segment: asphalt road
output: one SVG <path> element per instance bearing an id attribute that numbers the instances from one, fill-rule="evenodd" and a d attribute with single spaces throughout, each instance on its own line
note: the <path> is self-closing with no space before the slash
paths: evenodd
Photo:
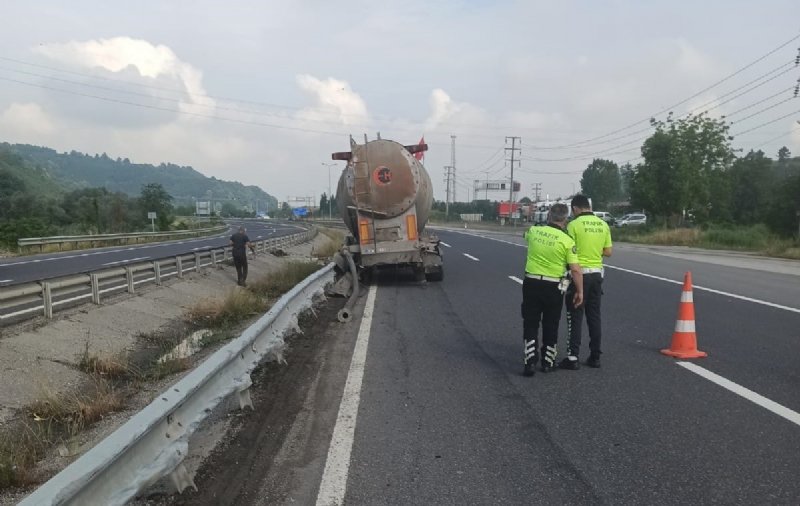
<path id="1" fill-rule="evenodd" d="M 604 286 L 605 345 L 602 368 L 521 377 L 521 288 L 509 276 L 521 277 L 525 249 L 519 246 L 456 233 L 440 232 L 447 247 L 445 283 L 417 285 L 386 279 L 378 289 L 346 496 L 349 504 L 530 504 L 554 501 L 563 504 L 797 504 L 800 499 L 800 427 L 685 369 L 657 351 L 669 344 L 681 291 L 680 285 L 609 268 Z M 700 347 L 710 355 L 698 364 L 791 409 L 800 412 L 800 372 L 796 360 L 800 346 L 800 313 L 698 290 L 694 291 Z M 697 284 L 750 297 L 760 296 L 764 279 L 775 286 L 776 302 L 800 307 L 800 278 L 668 257 L 620 246 L 609 264 L 680 281 L 688 268 Z"/>
<path id="2" fill-rule="evenodd" d="M 45 279 L 71 275 L 105 268 L 118 267 L 127 264 L 168 257 L 225 246 L 229 244 L 229 238 L 234 229 L 241 224 L 246 227 L 248 236 L 254 241 L 289 235 L 298 231 L 298 227 L 292 224 L 249 221 L 244 222 L 230 222 L 231 231 L 216 236 L 130 246 L 112 247 L 0 259 L 0 287 L 17 285 Z"/>
<path id="3" fill-rule="evenodd" d="M 327 480 L 326 461 L 340 448 L 351 449 L 331 474 L 347 477 L 328 490 L 341 490 L 346 504 L 800 504 L 800 367 L 800 276 L 794 263 L 752 262 L 745 258 L 670 250 L 617 245 L 606 274 L 604 305 L 604 353 L 601 368 L 522 377 L 521 286 L 510 277 L 522 277 L 525 251 L 519 238 L 496 236 L 493 240 L 451 231 L 438 232 L 446 245 L 444 282 L 415 284 L 409 271 L 391 270 L 376 277 L 374 307 L 358 307 L 373 319 L 356 333 L 352 325 L 329 327 L 317 349 L 315 374 L 293 375 L 295 399 L 280 406 L 256 404 L 256 411 L 245 415 L 248 427 L 225 446 L 239 451 L 226 455 L 226 448 L 201 471 L 198 496 L 205 494 L 203 482 L 222 483 L 226 504 L 314 504 Z M 740 386 L 730 391 L 659 353 L 670 341 L 681 293 L 680 282 L 688 269 L 701 289 L 694 290 L 699 346 L 710 355 L 693 363 Z M 760 395 L 784 407 L 783 417 L 750 400 Z M 258 385 L 257 389 L 289 388 L 275 379 Z M 559 345 L 563 357 L 565 325 L 562 320 Z M 357 416 L 344 410 L 357 399 Z M 360 369 L 364 383 L 350 383 Z M 337 417 L 334 409 L 348 388 Z M 253 454 L 261 464 L 250 464 Z M 281 426 L 287 437 L 275 432 Z"/>

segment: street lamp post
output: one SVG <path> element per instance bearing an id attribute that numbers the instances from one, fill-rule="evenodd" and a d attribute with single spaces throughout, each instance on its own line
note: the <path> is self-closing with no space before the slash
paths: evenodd
<path id="1" fill-rule="evenodd" d="M 328 167 L 328 181 L 329 185 L 328 192 L 328 198 L 329 216 L 329 220 L 332 219 L 332 201 L 331 178 L 331 173 L 330 171 L 331 167 L 337 165 L 334 163 L 328 163 L 322 162 L 322 165 Z"/>

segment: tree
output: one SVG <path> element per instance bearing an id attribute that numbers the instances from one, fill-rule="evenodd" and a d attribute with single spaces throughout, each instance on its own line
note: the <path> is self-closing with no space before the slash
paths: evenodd
<path id="1" fill-rule="evenodd" d="M 604 208 L 610 203 L 618 201 L 622 192 L 622 182 L 618 165 L 612 161 L 601 159 L 595 159 L 587 167 L 584 171 L 581 180 L 581 188 L 583 193 L 592 199 L 594 209 Z"/>
<path id="2" fill-rule="evenodd" d="M 788 237 L 799 234 L 798 225 L 800 221 L 800 173 L 796 173 L 782 181 L 778 187 L 774 198 L 767 213 L 767 224 L 774 231 L 784 236 Z"/>
<path id="3" fill-rule="evenodd" d="M 783 162 L 788 159 L 791 158 L 791 153 L 789 149 L 785 146 L 784 146 L 778 150 L 778 158 L 779 162 Z"/>
<path id="4" fill-rule="evenodd" d="M 146 218 L 148 212 L 156 212 L 156 220 L 160 230 L 167 230 L 171 221 L 171 215 L 173 207 L 172 204 L 173 197 L 158 183 L 152 183 L 143 185 L 139 199 L 139 205 L 142 218 Z"/>
<path id="5" fill-rule="evenodd" d="M 329 212 L 329 200 L 327 194 L 323 192 L 319 200 L 319 210 L 320 216 L 327 216 Z"/>
<path id="6" fill-rule="evenodd" d="M 643 163 L 637 166 L 631 184 L 632 204 L 658 216 L 669 219 L 674 223 L 681 221 L 685 211 L 691 211 L 699 222 L 724 218 L 730 199 L 724 188 L 728 169 L 735 158 L 728 134 L 729 126 L 721 119 L 713 119 L 701 114 L 675 120 L 670 115 L 666 121 L 651 120 L 656 132 L 646 140 L 642 147 Z"/>
<path id="7" fill-rule="evenodd" d="M 772 198 L 773 180 L 772 160 L 766 157 L 762 151 L 750 151 L 747 155 L 736 160 L 731 167 L 729 181 L 731 186 L 730 197 L 730 206 L 733 219 L 738 223 L 751 224 L 764 221 Z"/>

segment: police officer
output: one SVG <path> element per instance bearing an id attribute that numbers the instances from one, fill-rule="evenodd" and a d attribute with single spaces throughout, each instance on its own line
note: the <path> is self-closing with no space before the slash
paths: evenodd
<path id="1" fill-rule="evenodd" d="M 583 195 L 575 195 L 571 202 L 574 218 L 567 227 L 568 234 L 575 240 L 578 258 L 583 276 L 583 285 L 584 305 L 580 308 L 570 302 L 569 290 L 567 296 L 568 356 L 559 364 L 560 368 L 575 370 L 579 368 L 578 358 L 581 342 L 583 316 L 585 311 L 590 340 L 590 356 L 586 362 L 587 366 L 599 368 L 601 351 L 601 303 L 603 276 L 603 257 L 610 257 L 612 253 L 612 244 L 610 230 L 606 222 L 593 214 L 589 199 Z"/>
<path id="2" fill-rule="evenodd" d="M 542 356 L 541 371 L 548 372 L 554 370 L 558 327 L 563 306 L 565 272 L 568 265 L 574 286 L 571 304 L 576 307 L 581 305 L 583 295 L 582 276 L 575 250 L 575 243 L 567 234 L 564 229 L 568 215 L 568 210 L 566 204 L 555 204 L 550 208 L 547 226 L 533 226 L 524 234 L 528 247 L 525 278 L 523 282 L 523 299 L 522 306 L 524 351 L 524 376 L 533 376 L 538 359 L 537 340 L 538 330 L 540 322 L 542 327 Z"/>

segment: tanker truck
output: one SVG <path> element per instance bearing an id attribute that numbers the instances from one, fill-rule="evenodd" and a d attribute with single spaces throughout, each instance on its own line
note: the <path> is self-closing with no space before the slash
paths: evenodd
<path id="1" fill-rule="evenodd" d="M 338 182 L 336 196 L 340 213 L 350 234 L 345 238 L 344 252 L 352 257 L 362 279 L 369 279 L 377 268 L 388 266 L 407 266 L 412 268 L 417 280 L 439 281 L 443 279 L 442 254 L 438 238 L 434 235 L 426 233 L 425 228 L 433 202 L 433 191 L 429 175 L 414 154 L 427 150 L 427 144 L 405 146 L 397 142 L 379 138 L 359 145 L 350 137 L 351 151 L 332 153 L 332 159 L 347 162 Z"/>

